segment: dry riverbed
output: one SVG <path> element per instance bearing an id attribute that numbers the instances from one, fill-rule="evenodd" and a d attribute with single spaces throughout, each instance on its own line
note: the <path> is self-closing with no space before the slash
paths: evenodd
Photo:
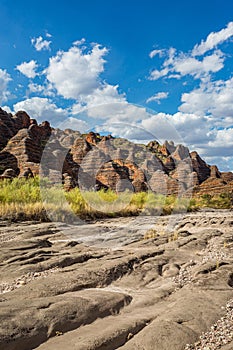
<path id="1" fill-rule="evenodd" d="M 165 217 L 145 216 L 101 220 L 90 223 L 78 222 L 74 225 L 29 222 L 14 224 L 0 222 L 0 349 L 9 350 L 28 350 L 32 349 L 45 350 L 111 350 L 115 349 L 146 350 L 233 350 L 233 212 L 223 210 L 174 215 Z"/>

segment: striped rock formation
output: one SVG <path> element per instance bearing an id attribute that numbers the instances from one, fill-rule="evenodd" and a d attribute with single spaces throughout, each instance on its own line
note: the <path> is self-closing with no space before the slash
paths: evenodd
<path id="1" fill-rule="evenodd" d="M 148 145 L 136 144 L 121 138 L 114 138 L 110 135 L 102 136 L 93 132 L 83 135 L 79 131 L 53 129 L 47 121 L 38 125 L 35 119 L 31 119 L 25 111 L 20 111 L 13 115 L 0 109 L 0 178 L 9 178 L 17 176 L 30 177 L 38 174 L 52 178 L 54 182 L 63 182 L 65 189 L 69 190 L 77 186 L 90 190 L 106 189 L 110 188 L 118 192 L 128 190 L 137 192 L 150 190 L 158 193 L 167 194 L 185 195 L 193 192 L 197 194 L 218 194 L 233 191 L 233 174 L 229 172 L 220 172 L 216 166 L 210 166 L 195 152 L 189 152 L 188 148 L 182 145 L 175 146 L 172 141 L 166 141 L 162 146 L 156 141 L 150 141 Z"/>

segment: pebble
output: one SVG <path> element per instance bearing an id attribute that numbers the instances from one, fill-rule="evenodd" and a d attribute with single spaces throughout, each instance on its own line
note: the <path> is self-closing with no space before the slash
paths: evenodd
<path id="1" fill-rule="evenodd" d="M 54 273 L 60 270 L 60 269 L 56 267 L 48 270 L 37 272 L 29 272 L 26 274 L 21 276 L 14 280 L 10 283 L 1 283 L 0 286 L 0 294 L 3 294 L 14 290 L 23 286 L 36 279 L 43 278 L 47 277 L 49 274 Z"/>
<path id="2" fill-rule="evenodd" d="M 214 261 L 218 266 L 221 261 L 222 261 L 228 258 L 229 258 L 229 254 L 227 254 L 226 250 L 223 245 L 219 246 L 218 237 L 213 237 L 209 242 L 206 248 L 202 250 L 203 251 L 199 254 L 204 257 L 200 261 L 190 260 L 190 262 L 181 267 L 179 273 L 176 277 L 173 278 L 173 280 L 177 285 L 178 288 L 182 288 L 183 286 L 192 282 L 193 282 L 194 276 L 192 272 L 194 266 L 200 266 L 203 264 L 207 263 L 209 261 Z"/>
<path id="3" fill-rule="evenodd" d="M 221 348 L 221 346 L 225 345 L 233 341 L 233 298 L 225 306 L 226 311 L 225 315 L 218 320 L 210 329 L 208 332 L 204 333 L 200 336 L 199 341 L 193 344 L 187 344 L 184 350 L 216 350 Z"/>
<path id="4" fill-rule="evenodd" d="M 233 299 L 230 299 L 224 308 L 226 312 L 224 316 L 219 319 L 210 329 L 208 332 L 202 334 L 197 342 L 193 344 L 186 344 L 185 349 L 183 350 L 217 350 L 221 348 L 221 346 L 225 345 L 233 341 Z M 209 261 L 215 261 L 218 266 L 220 262 L 230 257 L 225 248 L 225 247 L 218 243 L 217 237 L 213 237 L 210 241 L 206 248 L 202 252 L 203 258 L 199 262 L 191 260 L 189 264 L 185 264 L 180 270 L 179 275 L 173 279 L 177 285 L 177 289 L 182 287 L 187 284 L 192 283 L 193 277 L 192 270 L 194 266 L 199 266 Z"/>

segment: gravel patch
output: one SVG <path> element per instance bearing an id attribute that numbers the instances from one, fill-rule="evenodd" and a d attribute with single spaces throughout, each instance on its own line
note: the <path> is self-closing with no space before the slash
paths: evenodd
<path id="1" fill-rule="evenodd" d="M 184 350 L 215 350 L 219 349 L 223 346 L 233 341 L 233 298 L 226 305 L 225 310 L 226 308 L 226 314 L 215 323 L 208 332 L 203 333 L 200 337 L 199 341 L 193 344 L 187 344 Z"/>
<path id="2" fill-rule="evenodd" d="M 193 344 L 187 344 L 184 350 L 215 350 L 219 349 L 223 346 L 233 341 L 233 299 L 230 299 L 224 308 L 226 312 L 223 317 L 218 320 L 213 326 L 211 326 L 210 330 L 202 334 L 197 342 Z M 185 285 L 193 282 L 194 275 L 193 274 L 193 268 L 199 266 L 208 262 L 209 261 L 214 261 L 216 264 L 216 269 L 220 262 L 230 257 L 226 250 L 226 245 L 220 242 L 217 237 L 213 237 L 209 242 L 207 246 L 200 254 L 203 258 L 199 261 L 189 260 L 191 261 L 180 268 L 179 274 L 173 279 L 177 285 L 177 289 L 181 288 Z"/>
<path id="3" fill-rule="evenodd" d="M 0 232 L 0 243 L 2 243 L 10 241 L 15 239 L 16 237 L 16 235 L 14 234 L 8 234 L 4 232 L 5 233 Z"/>
<path id="4" fill-rule="evenodd" d="M 47 277 L 51 274 L 59 271 L 60 269 L 55 267 L 55 268 L 50 269 L 48 270 L 37 272 L 30 272 L 21 276 L 14 280 L 10 283 L 1 283 L 0 286 L 0 294 L 3 294 L 12 291 L 25 285 L 29 283 L 34 280 Z"/>
<path id="5" fill-rule="evenodd" d="M 173 278 L 173 281 L 177 284 L 177 288 L 181 288 L 185 285 L 193 282 L 194 277 L 193 270 L 194 266 L 195 268 L 204 264 L 210 261 L 214 261 L 216 265 L 216 268 L 218 268 L 219 263 L 230 257 L 231 256 L 227 253 L 226 248 L 223 244 L 219 242 L 218 237 L 213 237 L 209 242 L 206 248 L 204 249 L 200 252 L 200 256 L 203 258 L 199 261 L 195 260 L 191 260 L 180 268 L 179 274 Z"/>

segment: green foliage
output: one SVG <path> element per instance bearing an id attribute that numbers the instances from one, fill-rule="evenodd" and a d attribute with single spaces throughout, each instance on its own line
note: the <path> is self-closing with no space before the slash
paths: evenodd
<path id="1" fill-rule="evenodd" d="M 0 182 L 0 203 L 35 203 L 41 200 L 39 183 L 39 179 L 40 178 L 37 177 L 28 179 L 20 178 L 15 178 L 12 180 L 5 179 L 1 181 Z"/>
<path id="2" fill-rule="evenodd" d="M 187 209 L 188 212 L 192 212 L 198 210 L 199 208 L 198 202 L 196 198 L 191 198 L 189 201 L 189 203 Z"/>
<path id="3" fill-rule="evenodd" d="M 209 206 L 211 202 L 212 196 L 213 195 L 207 194 L 203 194 L 201 197 L 203 206 Z"/>
<path id="4" fill-rule="evenodd" d="M 102 190 L 97 192 L 91 191 L 80 191 L 78 187 L 66 193 L 60 184 L 59 186 L 50 183 L 46 178 L 40 179 L 36 177 L 27 179 L 21 178 L 16 178 L 12 180 L 4 180 L 0 181 L 0 215 L 2 218 L 12 216 L 20 217 L 30 219 L 30 218 L 45 219 L 46 213 L 52 213 L 52 218 L 56 220 L 64 220 L 71 216 L 78 216 L 82 218 L 95 218 L 121 216 L 137 215 L 140 213 L 155 215 L 169 214 L 178 212 L 193 211 L 203 207 L 210 207 L 222 209 L 228 209 L 232 207 L 232 193 L 223 193 L 217 196 L 205 194 L 200 197 L 190 198 L 180 198 L 173 195 L 169 196 L 148 192 L 132 193 L 128 191 L 117 193 L 110 190 L 106 191 Z"/>
<path id="5" fill-rule="evenodd" d="M 201 196 L 201 199 L 199 203 L 200 207 L 208 207 L 218 209 L 230 209 L 232 206 L 232 195 L 229 193 L 222 193 L 219 195 L 215 195 L 205 194 Z"/>
<path id="6" fill-rule="evenodd" d="M 145 205 L 145 204 L 148 200 L 149 196 L 150 195 L 145 192 L 137 192 L 139 193 L 134 193 L 131 199 L 130 203 L 133 207 L 134 206 L 139 209 L 143 209 Z"/>

